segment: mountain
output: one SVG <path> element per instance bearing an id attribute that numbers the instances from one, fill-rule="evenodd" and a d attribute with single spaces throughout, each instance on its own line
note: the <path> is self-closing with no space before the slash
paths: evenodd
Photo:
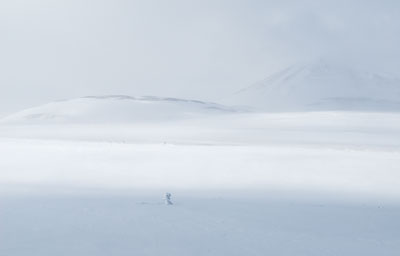
<path id="1" fill-rule="evenodd" d="M 294 65 L 272 75 L 261 81 L 243 89 L 228 97 L 220 101 L 224 104 L 246 106 L 256 110 L 269 111 L 315 111 L 338 110 L 361 111 L 400 111 L 400 79 L 391 76 L 362 71 L 320 60 L 319 61 L 303 64 Z"/>
<path id="2" fill-rule="evenodd" d="M 64 122 L 92 123 L 93 122 L 133 122 L 171 120 L 198 117 L 204 115 L 215 115 L 236 112 L 233 108 L 223 106 L 218 104 L 194 100 L 190 100 L 174 98 L 166 98 L 150 96 L 138 97 L 134 97 L 123 95 L 110 95 L 106 96 L 89 96 L 73 99 L 53 102 L 40 106 L 24 110 L 8 116 L 1 120 L 2 123 L 11 123 Z"/>

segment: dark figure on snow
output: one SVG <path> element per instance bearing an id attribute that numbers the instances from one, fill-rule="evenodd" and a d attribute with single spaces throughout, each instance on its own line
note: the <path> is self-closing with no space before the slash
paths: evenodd
<path id="1" fill-rule="evenodd" d="M 165 203 L 168 205 L 173 205 L 172 201 L 171 200 L 171 196 L 173 196 L 169 193 L 166 193 L 165 196 Z"/>

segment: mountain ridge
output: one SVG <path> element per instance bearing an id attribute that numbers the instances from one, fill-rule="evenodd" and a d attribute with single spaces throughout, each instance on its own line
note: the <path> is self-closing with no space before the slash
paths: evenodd
<path id="1" fill-rule="evenodd" d="M 97 96 L 86 96 L 77 98 L 55 101 L 39 106 L 23 110 L 7 116 L 1 119 L 1 123 L 24 123 L 49 122 L 130 122 L 155 121 L 162 120 L 163 121 L 197 117 L 197 116 L 233 113 L 238 111 L 234 108 L 215 103 L 196 100 L 168 97 L 146 96 L 135 97 L 127 95 L 101 95 Z"/>
<path id="2" fill-rule="evenodd" d="M 256 110 L 267 111 L 296 111 L 341 110 L 396 111 L 400 111 L 400 81 L 397 77 L 354 69 L 345 65 L 340 65 L 331 63 L 324 60 L 293 65 L 274 73 L 260 81 L 244 88 L 234 93 L 221 101 L 224 104 L 238 106 L 249 106 Z"/>

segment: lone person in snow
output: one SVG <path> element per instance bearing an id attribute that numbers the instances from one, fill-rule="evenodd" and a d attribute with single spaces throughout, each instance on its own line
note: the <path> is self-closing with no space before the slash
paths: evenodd
<path id="1" fill-rule="evenodd" d="M 173 196 L 169 193 L 166 193 L 165 196 L 165 203 L 168 205 L 173 205 L 172 201 L 171 200 L 171 196 Z"/>

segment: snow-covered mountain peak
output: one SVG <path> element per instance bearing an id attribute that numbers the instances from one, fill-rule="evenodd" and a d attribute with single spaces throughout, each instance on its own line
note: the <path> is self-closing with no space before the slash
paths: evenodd
<path id="1" fill-rule="evenodd" d="M 358 110 L 395 111 L 400 110 L 400 79 L 386 75 L 363 71 L 333 62 L 329 62 L 325 60 L 319 60 L 317 61 L 309 62 L 293 65 L 269 76 L 265 79 L 241 90 L 226 98 L 222 103 L 233 105 L 247 105 L 259 110 L 270 111 L 339 110 Z"/>

